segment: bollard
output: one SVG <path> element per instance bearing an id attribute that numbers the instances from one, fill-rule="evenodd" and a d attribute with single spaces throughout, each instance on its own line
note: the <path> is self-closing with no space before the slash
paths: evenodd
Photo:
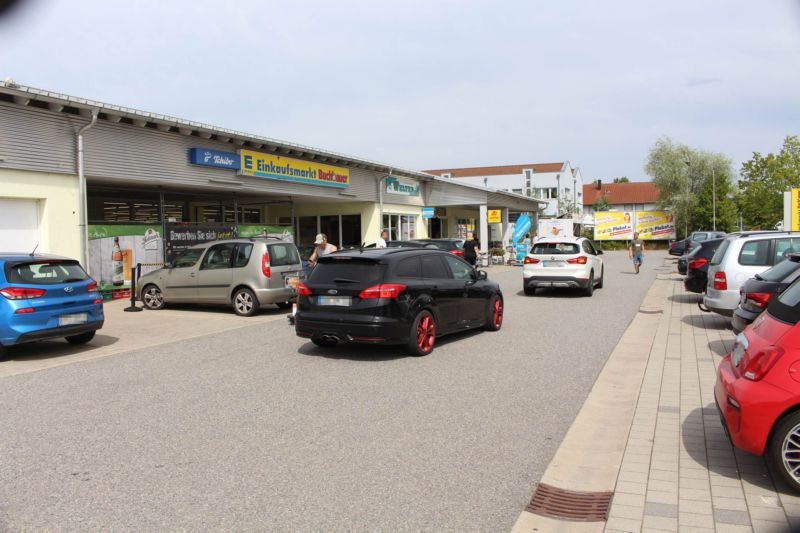
<path id="1" fill-rule="evenodd" d="M 136 295 L 137 273 L 137 268 L 141 269 L 139 268 L 142 266 L 138 263 L 137 267 L 131 267 L 131 276 L 130 299 L 130 306 L 124 309 L 125 312 L 138 312 L 142 311 L 142 308 L 136 306 Z"/>

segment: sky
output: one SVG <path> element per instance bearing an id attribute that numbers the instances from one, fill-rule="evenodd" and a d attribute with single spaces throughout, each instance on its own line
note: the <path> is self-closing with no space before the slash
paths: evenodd
<path id="1" fill-rule="evenodd" d="M 259 1 L 155 0 L 26 0 L 0 20 L 0 76 L 24 85 L 211 124 L 416 170 L 568 161 L 581 168 L 585 181 L 625 176 L 634 181 L 648 180 L 644 168 L 648 152 L 659 137 L 729 156 L 736 171 L 755 152 L 778 152 L 785 136 L 800 134 L 800 0 L 638 0 L 600 1 L 313 0 Z"/>

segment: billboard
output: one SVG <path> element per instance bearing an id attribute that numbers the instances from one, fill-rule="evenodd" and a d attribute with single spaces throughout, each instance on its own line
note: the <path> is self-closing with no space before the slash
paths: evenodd
<path id="1" fill-rule="evenodd" d="M 572 219 L 540 219 L 538 225 L 538 238 L 549 237 L 574 237 L 574 227 Z"/>
<path id="2" fill-rule="evenodd" d="M 635 231 L 639 233 L 639 238 L 643 240 L 663 240 L 676 238 L 676 230 L 674 220 L 672 214 L 664 211 L 642 211 L 635 214 Z"/>
<path id="3" fill-rule="evenodd" d="M 606 211 L 595 212 L 594 241 L 613 240 L 629 240 L 633 238 L 633 218 L 631 212 Z"/>
<path id="4" fill-rule="evenodd" d="M 664 211 L 641 211 L 637 212 L 606 211 L 595 213 L 594 240 L 632 240 L 634 232 L 639 232 L 639 238 L 643 240 L 667 240 L 676 238 L 676 229 L 672 214 Z"/>

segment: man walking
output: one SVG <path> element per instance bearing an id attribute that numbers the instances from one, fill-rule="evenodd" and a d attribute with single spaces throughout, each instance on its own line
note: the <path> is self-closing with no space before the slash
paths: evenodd
<path id="1" fill-rule="evenodd" d="M 386 230 L 382 230 L 379 238 L 376 242 L 376 248 L 386 248 L 387 246 L 387 241 L 389 237 L 388 231 Z"/>
<path id="2" fill-rule="evenodd" d="M 639 237 L 639 233 L 635 232 L 632 240 L 629 246 L 629 258 L 633 259 L 634 270 L 637 275 L 643 262 L 643 257 L 645 249 L 643 241 Z"/>

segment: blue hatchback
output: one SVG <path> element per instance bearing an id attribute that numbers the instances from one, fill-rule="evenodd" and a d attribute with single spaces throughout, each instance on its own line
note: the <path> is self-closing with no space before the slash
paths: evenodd
<path id="1" fill-rule="evenodd" d="M 72 344 L 81 344 L 89 342 L 104 323 L 102 299 L 96 282 L 90 278 L 77 261 L 61 257 L 45 255 L 0 254 L 0 357 L 4 354 L 6 347 L 27 342 L 63 337 Z"/>

